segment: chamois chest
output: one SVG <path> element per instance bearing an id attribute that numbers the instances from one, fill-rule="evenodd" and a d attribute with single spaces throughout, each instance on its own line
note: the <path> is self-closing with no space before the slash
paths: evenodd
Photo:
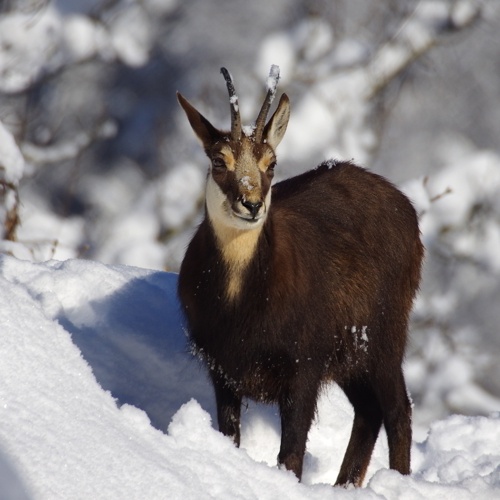
<path id="1" fill-rule="evenodd" d="M 197 234 L 188 249 L 185 262 L 190 262 L 189 267 L 183 265 L 179 282 L 179 291 L 188 321 L 193 350 L 203 357 L 211 370 L 223 373 L 226 378 L 233 381 L 243 393 L 257 399 L 273 400 L 278 390 L 273 381 L 280 381 L 279 384 L 293 376 L 301 359 L 312 358 L 305 343 L 308 338 L 304 331 L 317 331 L 317 326 L 305 325 L 304 318 L 306 293 L 296 293 L 300 288 L 294 281 L 296 272 L 285 273 L 289 282 L 280 282 L 280 286 L 276 286 L 276 268 L 273 264 L 271 250 L 263 232 L 251 259 L 245 265 L 241 262 L 235 268 L 226 261 L 222 250 L 214 246 L 211 252 L 200 252 L 201 241 L 206 239 L 215 245 L 213 235 L 204 234 L 205 228 L 200 228 L 201 233 Z M 235 279 L 240 283 L 236 294 L 233 290 Z"/>

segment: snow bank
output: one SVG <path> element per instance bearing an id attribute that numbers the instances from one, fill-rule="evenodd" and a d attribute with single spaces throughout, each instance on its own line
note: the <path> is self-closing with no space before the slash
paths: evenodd
<path id="1" fill-rule="evenodd" d="M 2 307 L 0 345 L 0 421 L 0 497 L 14 493 L 20 498 L 49 499 L 126 498 L 217 499 L 416 498 L 498 498 L 500 491 L 500 414 L 484 417 L 451 417 L 433 424 L 425 441 L 413 445 L 413 475 L 407 478 L 387 469 L 387 448 L 384 435 L 379 439 L 368 475 L 368 486 L 359 490 L 334 490 L 330 485 L 335 479 L 352 424 L 352 410 L 335 386 L 327 389 L 320 399 L 318 415 L 310 433 L 303 485 L 290 473 L 276 469 L 275 462 L 279 444 L 279 421 L 274 407 L 251 404 L 243 412 L 242 449 L 237 449 L 211 426 L 214 412 L 212 392 L 198 363 L 186 354 L 186 342 L 175 294 L 176 275 L 122 266 L 112 267 L 88 261 L 51 262 L 35 264 L 4 256 L 0 260 L 0 292 Z"/>

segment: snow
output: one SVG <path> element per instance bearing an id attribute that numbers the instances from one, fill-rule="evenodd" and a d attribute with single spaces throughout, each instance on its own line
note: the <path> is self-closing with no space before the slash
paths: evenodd
<path id="1" fill-rule="evenodd" d="M 144 4 L 147 8 L 149 10 L 158 16 L 164 16 L 173 11 L 178 6 L 179 0 L 144 0 Z"/>
<path id="2" fill-rule="evenodd" d="M 14 138 L 10 132 L 0 120 L 0 170 L 1 176 L 5 182 L 17 185 L 24 174 L 25 166 L 24 158 Z"/>
<path id="3" fill-rule="evenodd" d="M 470 151 L 460 150 L 460 158 L 454 158 L 453 162 L 428 179 L 416 179 L 407 183 L 404 187 L 405 192 L 414 202 L 420 214 L 420 225 L 426 245 L 434 245 L 445 229 L 448 234 L 447 244 L 457 255 L 472 256 L 490 269 L 500 272 L 500 256 L 496 250 L 500 242 L 500 229 L 495 218 L 487 220 L 477 228 L 473 226 L 469 232 L 463 233 L 459 229 L 471 225 L 475 212 L 482 207 L 491 208 L 496 214 L 500 212 L 500 205 L 498 197 L 500 190 L 500 159 L 497 154 L 491 151 Z"/>
<path id="4" fill-rule="evenodd" d="M 106 48 L 109 43 L 109 37 L 104 28 L 90 19 L 89 17 L 82 15 L 71 15 L 66 18 L 63 27 L 64 38 L 66 42 L 66 49 L 68 58 L 76 62 L 90 59 L 100 52 L 103 55 L 107 54 L 106 59 L 111 59 L 114 54 L 112 50 Z"/>
<path id="5" fill-rule="evenodd" d="M 330 157 L 350 159 L 354 158 L 359 165 L 370 165 L 373 152 L 377 150 L 378 136 L 373 124 L 373 109 L 366 105 L 401 72 L 414 60 L 424 53 L 437 42 L 436 34 L 455 11 L 447 1 L 424 1 L 417 4 L 394 35 L 372 53 L 359 41 L 337 38 L 329 22 L 318 17 L 301 21 L 295 27 L 284 32 L 274 32 L 263 40 L 257 59 L 257 71 L 262 74 L 272 61 L 282 66 L 284 88 L 292 82 L 296 85 L 306 82 L 307 91 L 302 94 L 300 100 L 293 100 L 293 111 L 288 128 L 280 149 L 280 155 L 284 160 L 309 165 L 312 157 L 323 159 Z M 456 18 L 457 28 L 467 26 L 478 13 L 478 6 L 471 1 L 456 5 Z"/>
<path id="6" fill-rule="evenodd" d="M 110 266 L 91 261 L 75 260 L 34 263 L 2 255 L 0 259 L 1 302 L 0 369 L 0 473 L 2 498 L 63 499 L 163 498 L 182 499 L 273 499 L 278 497 L 294 499 L 347 498 L 365 499 L 420 498 L 492 499 L 500 496 L 500 413 L 484 417 L 451 416 L 432 424 L 413 445 L 412 475 L 407 478 L 387 469 L 387 446 L 383 432 L 378 441 L 364 488 L 357 490 L 334 489 L 329 485 L 335 480 L 352 424 L 352 409 L 335 385 L 326 388 L 320 399 L 317 416 L 309 435 L 302 485 L 291 473 L 278 469 L 275 462 L 279 444 L 279 421 L 275 407 L 250 403 L 243 411 L 241 450 L 213 429 L 214 411 L 213 395 L 202 368 L 187 352 L 185 335 L 175 293 L 177 278 L 175 274 L 123 266 Z"/>
<path id="7" fill-rule="evenodd" d="M 17 92 L 25 89 L 45 71 L 59 67 L 62 61 L 60 56 L 59 49 L 61 38 L 61 17 L 56 9 L 50 6 L 42 7 L 36 12 L 22 13 L 16 12 L 0 17 L 0 76 L 0 91 L 7 92 Z"/>
<path id="8" fill-rule="evenodd" d="M 0 91 L 8 93 L 20 92 L 26 90 L 36 81 L 46 74 L 54 72 L 65 65 L 77 63 L 97 56 L 106 61 L 110 61 L 119 58 L 123 63 L 135 67 L 145 64 L 148 60 L 154 37 L 154 30 L 146 12 L 138 5 L 130 4 L 110 17 L 108 25 L 96 23 L 90 16 L 78 14 L 65 15 L 50 2 L 26 13 L 13 11 L 0 17 Z M 165 12 L 174 7 L 174 2 L 170 1 L 164 7 Z M 155 8 L 153 0 L 150 5 Z M 135 26 L 132 31 L 129 26 Z"/>
<path id="9" fill-rule="evenodd" d="M 250 403 L 243 408 L 242 447 L 239 451 L 214 429 L 215 413 L 212 391 L 198 362 L 188 355 L 175 292 L 176 275 L 155 270 L 177 269 L 203 205 L 206 163 L 186 135 L 176 145 L 164 140 L 164 120 L 176 124 L 169 110 L 152 130 L 163 150 L 161 173 L 148 178 L 147 167 L 124 151 L 114 165 L 96 156 L 86 160 L 81 152 L 94 149 L 93 142 L 120 134 L 118 123 L 106 119 L 88 130 L 86 108 L 99 108 L 103 82 L 109 81 L 120 62 L 133 67 L 125 78 L 144 78 L 143 97 L 156 92 L 148 81 L 160 55 L 171 65 L 173 53 L 183 61 L 174 79 L 210 104 L 216 104 L 210 79 L 217 60 L 208 46 L 223 32 L 225 43 L 232 35 L 211 27 L 210 41 L 206 32 L 194 33 L 178 0 L 156 0 L 108 2 L 63 0 L 54 2 L 21 2 L 25 7 L 5 9 L 0 18 L 0 88 L 7 102 L 22 101 L 36 89 L 46 88 L 27 116 L 48 116 L 48 123 L 33 135 L 25 131 L 25 112 L 4 104 L 0 125 L 0 180 L 7 182 L 0 219 L 16 206 L 21 220 L 15 241 L 0 241 L 0 259 L 2 310 L 0 318 L 0 419 L 0 498 L 418 498 L 500 498 L 498 367 L 497 302 L 500 267 L 500 159 L 498 152 L 478 149 L 461 136 L 438 137 L 428 146 L 440 167 L 402 186 L 419 211 L 427 258 L 421 296 L 417 298 L 405 371 L 414 404 L 413 474 L 407 478 L 387 469 L 387 443 L 382 432 L 362 490 L 332 490 L 352 426 L 352 409 L 336 386 L 325 387 L 309 437 L 302 484 L 276 466 L 281 430 L 276 407 Z M 283 169 L 276 175 L 289 176 L 312 167 L 330 156 L 370 167 L 380 141 L 374 96 L 404 67 L 442 37 L 436 35 L 448 22 L 465 27 L 478 13 L 477 1 L 448 2 L 427 0 L 420 2 L 381 45 L 372 44 L 360 33 L 334 25 L 325 14 L 272 25 L 259 39 L 255 53 L 245 58 L 256 71 L 240 82 L 246 99 L 260 107 L 261 80 L 273 62 L 283 70 L 279 90 L 290 94 L 293 110 L 288 130 L 278 152 Z M 82 78 L 92 87 L 92 102 L 73 109 L 84 127 L 71 130 L 59 141 L 50 124 L 50 116 L 58 113 L 49 94 L 65 95 L 73 79 L 80 90 Z M 87 210 L 63 217 L 52 202 L 61 194 L 50 185 L 58 175 L 58 161 L 76 173 L 70 189 Z M 358 349 L 369 349 L 365 325 L 347 326 Z M 231 44 L 227 64 L 238 64 L 238 46 Z M 114 266 L 73 259 L 81 256 L 121 265 Z M 493 6 L 484 4 L 483 17 L 493 20 Z M 488 122 L 482 119 L 473 126 L 483 135 Z M 276 91 L 272 68 L 266 87 Z M 244 134 L 251 138 L 254 126 L 244 126 Z M 397 148 L 405 148 L 408 141 L 399 138 Z M 77 89 L 63 98 L 73 102 Z M 172 25 L 182 26 L 168 38 Z M 138 74 L 135 68 L 152 62 Z M 457 109 L 461 123 L 468 119 Z M 250 179 L 240 179 L 250 189 Z M 236 93 L 230 103 L 238 106 Z"/>
<path id="10" fill-rule="evenodd" d="M 255 131 L 255 127 L 256 128 L 254 124 L 250 125 L 242 125 L 242 129 L 243 133 L 246 137 L 251 138 L 253 135 Z"/>
<path id="11" fill-rule="evenodd" d="M 345 39 L 336 44 L 333 56 L 335 64 L 340 67 L 344 66 L 347 67 L 362 63 L 367 57 L 367 49 L 359 40 L 351 39 Z"/>
<path id="12" fill-rule="evenodd" d="M 162 181 L 160 192 L 161 217 L 163 222 L 167 228 L 174 228 L 180 226 L 195 215 L 199 202 L 199 194 L 203 192 L 205 184 L 205 177 L 202 173 L 199 168 L 192 164 L 182 164 L 170 170 Z"/>
<path id="13" fill-rule="evenodd" d="M 0 241 L 0 250 L 4 252 L 10 252 L 19 258 L 30 260 L 34 259 L 40 261 L 47 260 L 53 258 L 61 260 L 77 257 L 84 224 L 83 218 L 77 217 L 61 217 L 52 212 L 47 205 L 46 201 L 35 195 L 23 201 L 19 208 L 19 212 L 23 222 L 17 229 L 18 242 Z M 29 241 L 29 245 L 24 244 Z"/>
<path id="14" fill-rule="evenodd" d="M 329 54 L 333 45 L 335 47 L 335 38 L 331 24 L 328 20 L 324 19 L 319 16 L 312 16 L 299 24 L 295 30 L 294 37 L 295 43 L 305 47 L 304 58 L 308 60 L 312 60 L 316 61 L 322 57 Z"/>
<path id="15" fill-rule="evenodd" d="M 256 74 L 264 74 L 275 64 L 280 67 L 281 79 L 282 84 L 285 85 L 289 82 L 289 79 L 293 73 L 293 68 L 295 64 L 295 55 L 294 48 L 287 33 L 279 32 L 270 35 L 263 40 L 260 46 L 256 64 Z"/>
<path id="16" fill-rule="evenodd" d="M 253 190 L 254 188 L 253 183 L 252 185 L 250 176 L 246 175 L 248 176 L 243 176 L 239 181 L 242 186 L 249 191 Z"/>
<path id="17" fill-rule="evenodd" d="M 268 77 L 266 81 L 266 87 L 267 91 L 271 93 L 270 102 L 272 102 L 275 96 L 275 95 L 280 77 L 280 70 L 278 65 L 273 64 L 270 69 Z"/>
<path id="18" fill-rule="evenodd" d="M 462 26 L 466 25 L 471 22 L 471 20 L 479 15 L 478 11 L 477 6 L 466 0 L 458 0 L 454 5 L 451 13 L 453 22 L 457 26 Z"/>
<path id="19" fill-rule="evenodd" d="M 106 121 L 95 130 L 95 136 L 93 137 L 84 132 L 75 133 L 71 140 L 54 145 L 41 147 L 30 143 L 24 143 L 22 146 L 22 152 L 27 160 L 38 165 L 50 164 L 73 159 L 87 147 L 88 147 L 95 138 L 106 139 L 114 137 L 118 128 L 115 123 L 111 121 Z"/>
<path id="20" fill-rule="evenodd" d="M 124 63 L 133 66 L 140 66 L 144 64 L 148 61 L 149 52 L 153 43 L 153 31 L 152 26 L 144 9 L 138 5 L 129 5 L 128 8 L 119 11 L 112 21 L 111 26 L 111 36 L 112 44 L 117 54 Z M 135 26 L 132 31 L 129 26 Z"/>

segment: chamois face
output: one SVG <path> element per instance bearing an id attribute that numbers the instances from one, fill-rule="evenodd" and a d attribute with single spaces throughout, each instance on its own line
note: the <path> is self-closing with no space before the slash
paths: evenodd
<path id="1" fill-rule="evenodd" d="M 212 222 L 237 229 L 244 230 L 259 227 L 264 221 L 270 206 L 271 196 L 270 188 L 276 162 L 274 150 L 267 144 L 256 144 L 253 139 L 243 136 L 239 142 L 225 141 L 216 143 L 207 153 L 211 162 L 207 183 L 206 198 L 207 210 Z"/>
<path id="2" fill-rule="evenodd" d="M 233 122 L 231 134 L 217 129 L 182 96 L 178 93 L 178 100 L 184 110 L 195 133 L 202 143 L 210 162 L 210 167 L 207 181 L 206 198 L 207 213 L 212 223 L 218 227 L 239 230 L 249 230 L 261 227 L 269 210 L 271 193 L 270 188 L 276 162 L 275 150 L 285 133 L 289 117 L 289 99 L 284 93 L 276 110 L 265 127 L 257 125 L 250 136 L 243 133 L 240 126 L 236 131 Z"/>

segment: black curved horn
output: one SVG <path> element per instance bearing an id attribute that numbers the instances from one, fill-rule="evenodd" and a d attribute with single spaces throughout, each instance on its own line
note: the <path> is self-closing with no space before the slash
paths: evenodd
<path id="1" fill-rule="evenodd" d="M 233 141 L 237 141 L 241 139 L 241 130 L 242 132 L 241 120 L 239 110 L 238 98 L 236 94 L 233 81 L 231 76 L 229 72 L 226 68 L 222 67 L 221 72 L 226 82 L 227 87 L 228 91 L 230 104 L 231 114 L 231 138 Z"/>
<path id="2" fill-rule="evenodd" d="M 262 136 L 266 121 L 268 113 L 275 96 L 277 86 L 280 76 L 279 72 L 280 72 L 278 65 L 272 65 L 270 69 L 269 75 L 266 82 L 267 92 L 265 99 L 256 121 L 255 136 L 255 142 L 262 142 Z"/>

